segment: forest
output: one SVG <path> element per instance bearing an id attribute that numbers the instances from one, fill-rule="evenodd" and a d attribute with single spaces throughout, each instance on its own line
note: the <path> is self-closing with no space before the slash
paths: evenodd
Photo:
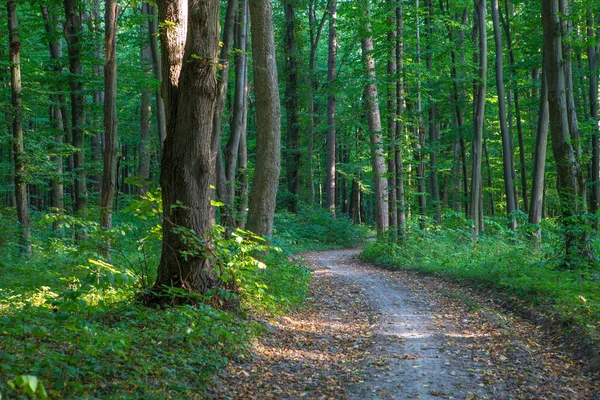
<path id="1" fill-rule="evenodd" d="M 600 123 L 598 107 L 600 68 L 600 0 L 155 0 L 7 0 L 0 16 L 0 399 L 97 398 L 131 399 L 258 398 L 595 398 L 600 370 Z M 423 346 L 412 344 L 410 331 L 437 330 Z M 425 380 L 428 375 L 460 376 L 456 382 Z M 448 349 L 442 357 L 421 352 L 428 347 Z M 398 379 L 380 380 L 381 372 L 396 370 Z M 390 335 L 401 339 L 396 348 L 384 340 Z M 414 319 L 397 320 L 403 311 Z"/>

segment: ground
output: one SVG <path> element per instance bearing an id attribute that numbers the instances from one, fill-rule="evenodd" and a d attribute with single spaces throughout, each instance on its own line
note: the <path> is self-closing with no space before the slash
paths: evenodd
<path id="1" fill-rule="evenodd" d="M 357 260 L 358 249 L 305 253 L 304 258 L 314 273 L 308 307 L 288 316 L 264 318 L 267 331 L 253 347 L 251 360 L 231 364 L 212 387 L 212 397 L 227 399 L 438 399 L 600 399 L 600 383 L 581 373 L 582 363 L 573 360 L 550 342 L 543 329 L 509 313 L 486 298 L 440 278 L 426 277 L 409 271 L 384 271 Z"/>

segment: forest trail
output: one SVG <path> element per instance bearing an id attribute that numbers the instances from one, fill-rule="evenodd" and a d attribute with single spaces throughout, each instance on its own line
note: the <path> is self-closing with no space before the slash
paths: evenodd
<path id="1" fill-rule="evenodd" d="M 426 277 L 406 271 L 384 271 L 357 260 L 358 249 L 307 253 L 303 257 L 314 273 L 308 308 L 284 317 L 268 317 L 261 321 L 267 325 L 267 331 L 251 350 L 251 360 L 232 364 L 215 384 L 212 394 L 215 398 L 272 399 L 527 399 L 553 398 L 566 399 L 600 399 L 599 385 L 582 376 L 580 364 L 570 359 L 549 343 L 542 330 L 521 319 L 503 312 L 490 301 L 462 288 L 435 277 Z"/>

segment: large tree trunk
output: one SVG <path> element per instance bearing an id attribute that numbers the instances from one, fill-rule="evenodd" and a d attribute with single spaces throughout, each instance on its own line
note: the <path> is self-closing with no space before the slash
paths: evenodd
<path id="1" fill-rule="evenodd" d="M 116 0 L 107 0 L 105 4 L 105 52 L 104 75 L 104 144 L 103 171 L 102 188 L 100 206 L 100 225 L 107 229 L 112 229 L 112 222 L 113 206 L 116 188 L 118 137 L 117 130 L 116 99 L 117 84 L 116 39 L 116 27 L 119 7 Z M 108 258 L 110 245 L 108 242 L 106 252 Z"/>
<path id="2" fill-rule="evenodd" d="M 254 178 L 251 191 L 247 229 L 257 234 L 269 237 L 272 235 L 276 196 L 280 171 L 281 123 L 281 116 L 279 98 L 272 8 L 270 0 L 249 0 L 251 22 L 252 44 L 252 51 L 256 100 L 256 161 Z"/>
<path id="3" fill-rule="evenodd" d="M 542 71 L 541 82 L 541 89 L 539 105 L 536 139 L 536 144 L 534 156 L 534 163 L 531 200 L 528 222 L 536 226 L 534 233 L 534 237 L 539 245 L 541 238 L 541 230 L 539 227 L 542 217 L 545 182 L 545 172 L 547 145 L 549 116 L 547 90 L 546 74 Z"/>
<path id="4" fill-rule="evenodd" d="M 297 90 L 298 82 L 298 77 L 295 27 L 294 4 L 295 0 L 283 0 L 285 22 L 284 45 L 284 52 L 286 61 L 285 68 L 286 75 L 285 95 L 285 99 L 284 103 L 286 111 L 287 132 L 286 137 L 286 174 L 287 188 L 291 195 L 291 203 L 289 207 L 291 212 L 297 213 L 298 209 L 298 197 L 300 193 L 300 160 L 298 106 Z"/>
<path id="5" fill-rule="evenodd" d="M 482 189 L 482 174 L 481 170 L 482 156 L 483 127 L 485 114 L 485 106 L 487 66 L 487 46 L 486 23 L 485 19 L 486 13 L 486 0 L 474 0 L 474 37 L 476 45 L 476 49 L 475 62 L 478 66 L 478 77 L 474 83 L 473 119 L 474 131 L 472 149 L 472 171 L 470 205 L 470 215 L 473 222 L 473 234 L 475 238 L 484 229 L 483 220 Z"/>
<path id="6" fill-rule="evenodd" d="M 507 126 L 503 71 L 503 51 L 499 18 L 499 9 L 498 0 L 492 0 L 492 16 L 493 22 L 496 57 L 495 67 L 496 77 L 496 83 L 498 98 L 498 105 L 500 125 L 502 140 L 504 177 L 507 211 L 510 229 L 515 230 L 517 225 L 516 221 L 516 217 L 514 213 L 517 208 L 515 202 L 513 183 L 513 153 L 510 134 Z"/>
<path id="7" fill-rule="evenodd" d="M 336 104 L 336 95 L 335 91 L 337 48 L 337 34 L 336 30 L 337 22 L 337 0 L 332 0 L 329 4 L 329 30 L 328 53 L 328 72 L 327 76 L 328 82 L 327 125 L 328 126 L 327 137 L 326 187 L 326 206 L 334 217 L 336 212 L 335 191 L 336 183 L 335 179 L 336 173 L 336 128 L 335 124 Z"/>
<path id="8" fill-rule="evenodd" d="M 563 57 L 563 50 L 562 37 L 559 14 L 564 14 L 564 9 L 559 8 L 559 0 L 547 0 L 542 3 L 542 19 L 544 35 L 544 68 L 546 75 L 548 93 L 549 121 L 552 143 L 552 149 L 556 164 L 557 174 L 557 188 L 560 198 L 562 222 L 565 233 L 565 265 L 572 267 L 584 261 L 593 261 L 594 257 L 590 246 L 588 234 L 581 227 L 582 222 L 579 216 L 585 212 L 585 183 L 577 150 L 573 148 L 573 143 L 577 138 L 576 127 L 571 119 L 575 110 L 569 108 L 568 96 L 566 92 L 568 87 L 565 70 L 567 66 Z"/>
<path id="9" fill-rule="evenodd" d="M 14 176 L 17 216 L 20 226 L 20 250 L 22 254 L 30 255 L 32 250 L 31 243 L 31 239 L 30 220 L 28 206 L 26 174 L 26 161 L 24 147 L 24 138 L 22 120 L 23 110 L 21 90 L 21 73 L 20 54 L 21 46 L 17 16 L 16 1 L 8 0 L 7 4 L 9 39 L 9 52 L 11 83 L 11 97 L 14 165 L 15 171 Z"/>
<path id="10" fill-rule="evenodd" d="M 384 147 L 376 81 L 375 62 L 373 55 L 373 41 L 370 23 L 370 16 L 368 0 L 363 0 L 364 17 L 363 30 L 365 36 L 361 38 L 362 57 L 367 81 L 364 91 L 364 98 L 366 103 L 368 123 L 370 133 L 371 151 L 371 160 L 374 178 L 375 212 L 375 218 L 378 235 L 381 236 L 387 231 L 389 225 L 386 165 L 384 154 Z"/>
<path id="11" fill-rule="evenodd" d="M 245 138 L 245 128 L 246 124 L 245 119 L 247 104 L 246 93 L 248 64 L 247 59 L 248 15 L 248 3 L 244 0 L 240 0 L 239 9 L 237 16 L 234 32 L 235 46 L 236 50 L 234 58 L 235 68 L 235 88 L 230 136 L 224 152 L 225 162 L 225 178 L 227 182 L 224 195 L 222 199 L 225 205 L 225 210 L 222 214 L 222 223 L 226 226 L 233 228 L 237 225 L 238 218 L 235 215 L 236 210 L 235 205 L 235 186 L 238 156 L 241 140 L 244 135 Z M 243 168 L 247 168 L 245 164 Z"/>
<path id="12" fill-rule="evenodd" d="M 163 205 L 163 247 L 154 290 L 160 292 L 166 287 L 175 287 L 194 292 L 205 293 L 221 283 L 209 255 L 211 244 L 210 234 L 212 229 L 211 152 L 212 121 L 218 94 L 216 76 L 217 55 L 219 46 L 219 0 L 190 0 L 188 9 L 188 2 L 180 0 L 163 0 L 158 3 L 160 21 L 168 21 L 172 26 L 168 29 L 161 30 L 161 38 L 163 61 L 163 90 L 168 129 L 161 167 L 161 182 Z M 172 300 L 165 297 L 155 296 L 146 299 L 150 304 Z M 187 40 L 183 33 L 187 29 Z"/>
<path id="13" fill-rule="evenodd" d="M 68 47 L 69 62 L 70 68 L 70 86 L 72 129 L 72 142 L 75 152 L 73 156 L 73 166 L 75 174 L 74 192 L 74 212 L 80 215 L 84 215 L 87 202 L 87 193 L 85 163 L 85 137 L 84 126 L 85 122 L 84 101 L 85 101 L 83 79 L 83 70 L 81 61 L 82 35 L 82 26 L 76 0 L 64 0 L 64 6 L 66 18 L 65 29 L 65 34 Z"/>

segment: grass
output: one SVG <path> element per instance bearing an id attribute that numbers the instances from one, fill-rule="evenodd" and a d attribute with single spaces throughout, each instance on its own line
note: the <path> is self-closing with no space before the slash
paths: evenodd
<path id="1" fill-rule="evenodd" d="M 0 234 L 3 249 L 8 249 L 0 258 L 0 398 L 74 398 L 131 399 L 206 398 L 208 385 L 218 371 L 230 362 L 247 357 L 250 344 L 263 329 L 250 316 L 262 313 L 284 313 L 302 304 L 306 296 L 310 274 L 306 268 L 289 260 L 287 254 L 270 250 L 261 252 L 261 264 L 250 257 L 256 247 L 247 237 L 217 241 L 215 251 L 226 260 L 240 287 L 241 310 L 237 313 L 222 311 L 202 303 L 161 309 L 146 308 L 136 300 L 136 295 L 153 282 L 160 249 L 160 232 L 156 210 L 144 202 L 134 202 L 128 210 L 116 216 L 115 228 L 111 233 L 113 252 L 112 264 L 107 264 L 96 251 L 107 234 L 98 228 L 93 214 L 88 221 L 65 217 L 49 217 L 42 214 L 34 215 L 34 254 L 30 257 L 19 256 L 12 216 L 0 220 L 5 229 Z M 70 233 L 83 227 L 89 232 L 86 240 L 75 243 Z M 51 231 L 51 222 L 62 223 L 63 236 Z"/>
<path id="2" fill-rule="evenodd" d="M 368 245 L 362 254 L 364 260 L 392 269 L 407 269 L 440 276 L 479 287 L 491 288 L 512 298 L 514 302 L 548 312 L 567 330 L 576 329 L 597 343 L 600 341 L 600 268 L 588 268 L 558 269 L 557 249 L 563 247 L 552 225 L 546 226 L 544 244 L 539 250 L 526 237 L 524 231 L 514 234 L 505 230 L 502 221 L 488 221 L 491 233 L 482 235 L 476 243 L 472 240 L 470 230 L 463 226 L 444 227 L 424 233 L 413 232 L 408 242 L 402 245 L 380 241 Z"/>

